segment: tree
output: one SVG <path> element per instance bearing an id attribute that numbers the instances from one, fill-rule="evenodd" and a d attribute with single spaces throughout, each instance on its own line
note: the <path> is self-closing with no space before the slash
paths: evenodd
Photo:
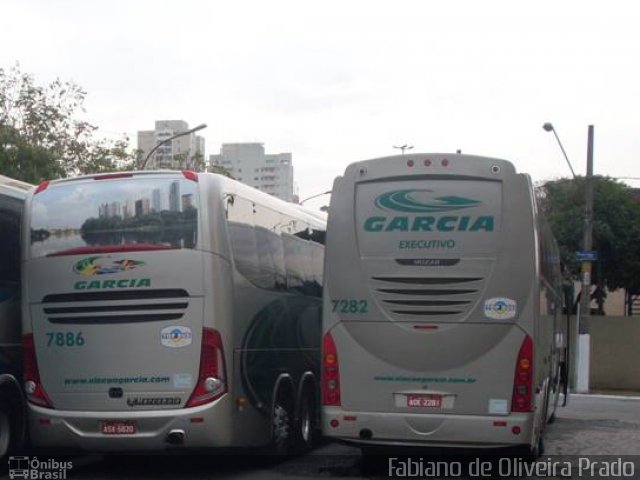
<path id="1" fill-rule="evenodd" d="M 594 263 L 591 282 L 601 288 L 605 286 L 611 291 L 622 287 L 632 292 L 640 288 L 640 203 L 635 198 L 631 188 L 609 177 L 595 176 L 593 180 L 594 190 L 593 235 L 593 249 L 598 252 L 598 261 Z M 562 179 L 546 182 L 537 189 L 541 207 L 547 218 L 560 247 L 561 260 L 575 277 L 579 277 L 580 265 L 576 258 L 575 252 L 582 250 L 585 204 L 585 177 L 578 177 L 574 179 Z"/>
<path id="2" fill-rule="evenodd" d="M 72 175 L 110 171 L 129 167 L 133 161 L 133 154 L 128 152 L 128 138 L 124 136 L 117 140 L 98 139 L 94 137 L 98 127 L 80 118 L 86 93 L 81 87 L 74 83 L 57 79 L 45 86 L 38 86 L 31 75 L 21 72 L 18 64 L 7 70 L 0 68 L 0 173 L 32 183 L 37 183 L 46 178 L 66 177 Z"/>

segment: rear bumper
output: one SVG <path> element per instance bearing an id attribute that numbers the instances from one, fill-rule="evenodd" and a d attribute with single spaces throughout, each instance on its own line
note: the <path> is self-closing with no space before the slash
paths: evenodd
<path id="1" fill-rule="evenodd" d="M 487 449 L 532 444 L 534 431 L 534 413 L 514 413 L 504 416 L 391 413 L 346 411 L 338 407 L 323 407 L 323 434 L 336 440 L 363 446 L 390 446 Z M 512 431 L 515 426 L 521 428 L 517 434 Z"/>
<path id="2" fill-rule="evenodd" d="M 29 404 L 29 428 L 32 442 L 35 447 L 75 448 L 92 452 L 109 451 L 130 451 L 161 450 L 172 447 L 190 448 L 226 447 L 231 445 L 232 435 L 230 395 L 228 394 L 210 404 L 192 408 L 162 410 L 103 412 L 64 411 L 44 408 Z M 100 425 L 104 421 L 133 421 L 136 425 L 136 434 L 102 434 Z M 166 440 L 172 431 L 184 431 L 184 441 L 178 445 L 172 445 Z"/>

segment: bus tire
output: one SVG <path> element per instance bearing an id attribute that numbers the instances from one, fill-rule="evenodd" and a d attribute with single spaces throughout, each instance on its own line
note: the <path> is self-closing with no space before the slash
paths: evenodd
<path id="1" fill-rule="evenodd" d="M 271 441 L 271 450 L 273 454 L 281 456 L 290 454 L 294 443 L 294 419 L 293 410 L 291 404 L 282 393 L 282 391 L 280 391 L 274 403 L 272 412 Z"/>
<path id="2" fill-rule="evenodd" d="M 0 460 L 3 460 L 11 450 L 14 433 L 12 426 L 11 418 L 12 416 L 6 404 L 2 403 L 0 406 Z"/>
<path id="3" fill-rule="evenodd" d="M 542 434 L 541 432 L 534 446 L 528 445 L 523 448 L 523 450 L 520 455 L 525 463 L 532 463 L 536 461 L 544 452 L 544 444 Z"/>
<path id="4" fill-rule="evenodd" d="M 310 389 L 306 389 L 301 396 L 298 411 L 298 417 L 296 427 L 296 442 L 297 450 L 301 453 L 305 453 L 312 449 L 315 441 L 317 425 L 316 418 L 317 418 L 316 403 L 313 393 Z"/>

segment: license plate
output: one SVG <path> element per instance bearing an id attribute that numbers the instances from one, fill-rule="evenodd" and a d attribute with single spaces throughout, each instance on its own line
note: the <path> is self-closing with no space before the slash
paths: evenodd
<path id="1" fill-rule="evenodd" d="M 416 407 L 421 408 L 442 408 L 442 395 L 407 395 L 407 406 L 412 408 Z"/>
<path id="2" fill-rule="evenodd" d="M 101 433 L 109 435 L 128 435 L 136 433 L 136 423 L 132 421 L 103 421 L 101 424 Z"/>

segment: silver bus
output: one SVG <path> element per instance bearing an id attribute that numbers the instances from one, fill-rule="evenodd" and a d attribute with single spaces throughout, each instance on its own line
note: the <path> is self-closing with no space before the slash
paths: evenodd
<path id="1" fill-rule="evenodd" d="M 20 386 L 21 367 L 20 282 L 20 242 L 21 220 L 24 202 L 33 185 L 0 175 L 0 460 L 15 447 L 21 444 L 24 437 L 25 409 L 23 395 Z"/>
<path id="2" fill-rule="evenodd" d="M 319 427 L 319 371 L 325 218 L 220 175 L 186 171 L 107 174 L 41 183 L 26 202 L 23 259 L 23 341 L 31 439 L 36 446 L 75 447 L 95 451 L 124 451 L 178 448 L 271 446 L 274 452 L 285 453 L 295 446 L 308 447 Z"/>
<path id="3" fill-rule="evenodd" d="M 508 161 L 458 154 L 412 154 L 352 163 L 334 183 L 328 221 L 323 318 L 322 389 L 323 433 L 332 438 L 362 446 L 364 452 L 375 452 L 377 446 L 488 448 L 509 447 L 533 457 L 541 450 L 546 422 L 553 419 L 562 385 L 566 345 L 562 307 L 558 250 L 549 229 L 537 208 L 530 176 L 518 173 Z"/>

